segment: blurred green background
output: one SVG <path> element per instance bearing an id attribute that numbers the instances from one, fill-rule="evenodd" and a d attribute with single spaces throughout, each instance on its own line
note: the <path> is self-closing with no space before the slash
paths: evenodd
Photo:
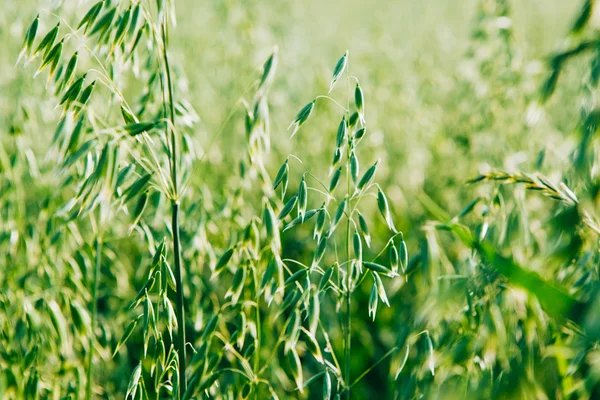
<path id="1" fill-rule="evenodd" d="M 563 39 L 579 8 L 577 2 L 547 1 L 510 1 L 510 46 L 515 55 L 513 63 L 508 69 L 515 73 L 504 86 L 501 68 L 481 67 L 484 63 L 503 62 L 494 42 L 500 35 L 492 1 L 424 1 L 328 2 L 314 1 L 292 2 L 231 1 L 201 2 L 177 1 L 178 25 L 172 38 L 175 63 L 186 78 L 182 88 L 202 119 L 195 136 L 205 145 L 210 143 L 274 46 L 280 47 L 280 65 L 273 88 L 271 117 L 274 152 L 271 161 L 276 166 L 292 149 L 310 161 L 325 155 L 310 148 L 318 143 L 321 150 L 332 142 L 336 127 L 317 123 L 306 127 L 304 133 L 291 141 L 286 129 L 297 110 L 317 93 L 326 92 L 333 64 L 346 49 L 350 51 L 350 71 L 360 79 L 366 92 L 371 131 L 369 145 L 377 158 L 382 158 L 392 197 L 399 208 L 409 208 L 407 214 L 421 213 L 409 194 L 428 185 L 459 186 L 466 178 L 476 175 L 483 162 L 500 168 L 515 152 L 532 161 L 555 128 L 570 129 L 567 119 L 576 113 L 575 107 L 557 107 L 525 136 L 523 125 L 528 104 L 543 78 L 544 65 L 540 63 Z M 62 2 L 6 0 L 0 27 L 2 61 L 0 113 L 4 127 L 8 124 L 21 95 L 43 93 L 42 76 L 32 83 L 31 72 L 13 67 L 26 26 L 40 8 L 56 6 Z M 233 164 L 244 147 L 243 132 L 233 121 L 224 131 L 208 156 L 212 166 L 219 165 L 210 175 L 228 174 L 228 169 L 219 166 Z M 499 108 L 490 111 L 494 121 L 488 120 L 477 107 L 487 106 Z M 478 42 L 473 38 L 477 30 L 484 30 L 491 39 Z M 51 131 L 58 111 L 43 118 Z M 36 136 L 49 139 L 51 135 L 37 132 Z M 456 156 L 467 162 L 455 163 Z M 47 144 L 38 140 L 41 150 Z"/>

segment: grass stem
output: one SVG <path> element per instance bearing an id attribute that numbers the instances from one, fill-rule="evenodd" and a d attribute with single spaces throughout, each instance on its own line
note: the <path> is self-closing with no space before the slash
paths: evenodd
<path id="1" fill-rule="evenodd" d="M 94 353 L 95 331 L 97 320 L 97 295 L 99 283 L 99 271 L 101 267 L 102 253 L 102 241 L 99 235 L 95 242 L 95 263 L 93 273 L 91 300 L 91 325 L 89 337 L 88 362 L 86 386 L 86 400 L 92 400 L 93 373 L 93 359 Z"/>
<path id="2" fill-rule="evenodd" d="M 167 39 L 166 16 L 165 21 L 162 25 L 163 49 L 163 58 L 167 81 L 167 88 L 169 96 L 169 115 L 171 123 L 171 128 L 170 132 L 171 138 L 170 142 L 171 146 L 170 160 L 171 164 L 171 177 L 173 189 L 172 210 L 172 226 L 173 244 L 175 268 L 174 272 L 176 283 L 176 313 L 178 329 L 177 347 L 179 371 L 179 398 L 182 399 L 187 388 L 186 365 L 186 348 L 184 298 L 184 294 L 182 274 L 181 246 L 180 242 L 179 221 L 179 203 L 177 161 L 177 143 L 175 133 L 175 111 L 172 80 L 170 67 L 167 50 Z"/>

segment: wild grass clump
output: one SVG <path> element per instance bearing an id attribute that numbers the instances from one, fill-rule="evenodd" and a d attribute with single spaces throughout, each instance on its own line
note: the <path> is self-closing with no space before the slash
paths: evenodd
<path id="1" fill-rule="evenodd" d="M 311 382 L 322 378 L 325 398 L 342 393 L 349 399 L 351 390 L 375 365 L 353 378 L 351 364 L 353 307 L 353 292 L 370 281 L 371 293 L 367 312 L 374 320 L 380 301 L 389 306 L 383 278 L 400 279 L 408 265 L 407 247 L 401 232 L 396 230 L 388 201 L 380 186 L 374 183 L 378 161 L 361 171 L 357 147 L 366 134 L 364 93 L 356 78 L 348 75 L 348 52 L 339 60 L 334 70 L 329 92 L 339 80 L 346 86 L 353 82 L 353 108 L 348 97 L 346 108 L 329 96 L 318 96 L 300 111 L 293 123 L 292 137 L 308 119 L 317 101 L 331 101 L 342 109 L 328 186 L 305 169 L 296 192 L 286 198 L 292 163 L 303 166 L 298 156 L 290 155 L 271 183 L 263 160 L 270 150 L 270 131 L 268 93 L 278 63 L 277 48 L 265 63 L 251 103 L 244 101 L 248 156 L 240 165 L 240 183 L 235 193 L 227 193 L 224 218 L 208 217 L 211 207 L 205 198 L 200 207 L 200 229 L 182 231 L 180 223 L 184 195 L 192 176 L 201 172 L 200 160 L 193 160 L 194 150 L 183 123 L 195 120 L 190 104 L 176 99 L 168 48 L 168 30 L 174 19 L 174 3 L 158 2 L 155 8 L 140 2 L 96 2 L 74 26 L 58 15 L 44 10 L 28 27 L 17 63 L 38 63 L 36 74 L 47 73 L 47 85 L 56 95 L 60 118 L 53 142 L 61 174 L 67 178 L 63 187 L 73 195 L 55 213 L 53 221 L 92 230 L 87 248 L 89 292 L 84 293 L 85 302 L 67 298 L 62 306 L 51 300 L 49 310 L 63 337 L 68 327 L 60 309 L 68 304 L 85 352 L 79 361 L 85 374 L 73 392 L 87 398 L 104 393 L 95 381 L 98 357 L 120 359 L 126 349 L 138 351 L 126 356 L 132 368 L 124 396 L 193 398 L 203 393 L 219 396 L 275 396 L 283 390 L 304 392 Z M 141 283 L 132 301 L 119 312 L 130 322 L 117 329 L 111 344 L 98 344 L 100 285 L 114 247 L 109 243 L 124 234 L 135 236 L 152 255 L 140 258 Z M 310 263 L 286 257 L 281 237 L 292 228 L 307 225 L 314 216 L 314 256 Z M 392 236 L 376 256 L 370 256 L 371 239 L 368 224 L 357 205 L 373 197 Z M 234 211 L 245 182 L 262 181 L 263 212 L 250 218 Z M 129 68 L 144 87 L 134 103 L 123 95 L 121 71 Z M 226 249 L 218 255 L 219 240 L 201 229 L 209 221 L 218 229 L 231 228 Z M 131 217 L 127 233 L 111 226 L 110 221 L 124 213 Z M 325 315 L 344 309 L 338 325 L 321 320 L 322 301 Z M 303 379 L 307 351 L 321 367 L 311 364 L 311 379 Z M 207 292 L 194 293 L 194 274 L 206 280 Z M 185 268 L 185 256 L 191 251 L 204 262 Z M 42 34 L 39 21 L 54 20 L 56 24 Z M 31 383 L 26 393 L 45 393 L 43 386 Z M 212 304 L 190 305 L 191 299 L 213 299 Z M 344 195 L 334 195 L 339 182 L 345 180 Z M 190 204 L 182 212 L 192 216 L 198 204 Z M 194 325 L 186 315 L 186 310 L 196 316 Z M 397 351 L 393 347 L 376 365 Z M 155 223 L 162 220 L 169 229 L 165 231 Z M 223 293 L 217 282 L 228 283 Z M 189 287 L 184 286 L 184 271 Z"/>
<path id="2" fill-rule="evenodd" d="M 594 1 L 584 0 L 561 47 L 541 63 L 531 52 L 548 44 L 531 41 L 524 31 L 543 29 L 547 12 L 519 19 L 527 6 L 503 0 L 478 0 L 474 7 L 457 4 L 455 10 L 473 9 L 470 35 L 463 35 L 464 15 L 451 26 L 452 13 L 444 14 L 444 28 L 419 3 L 377 5 L 387 12 L 368 15 L 352 5 L 334 10 L 327 4 L 286 4 L 196 3 L 184 0 L 102 0 L 77 2 L 66 0 L 35 11 L 28 3 L 6 5 L 8 16 L 21 9 L 33 13 L 24 25 L 0 15 L 0 36 L 10 49 L 7 99 L 0 98 L 0 120 L 7 123 L 0 147 L 0 398 L 253 398 L 598 398 L 597 316 L 598 265 L 597 93 L 599 64 Z M 419 17 L 391 29 L 384 21 L 407 8 Z M 407 39 L 418 24 L 425 37 Z"/>

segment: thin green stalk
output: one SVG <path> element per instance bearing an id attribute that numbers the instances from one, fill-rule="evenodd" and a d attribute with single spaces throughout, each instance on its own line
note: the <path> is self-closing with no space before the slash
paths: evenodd
<path id="1" fill-rule="evenodd" d="M 345 364 L 344 379 L 346 399 L 350 400 L 351 396 L 351 370 L 350 366 L 351 352 L 351 286 L 352 264 L 350 261 L 350 224 L 352 216 L 350 195 L 351 191 L 350 164 L 350 137 L 347 138 L 348 153 L 346 159 L 347 196 L 347 215 L 346 238 L 346 252 L 347 270 L 345 299 L 346 305 L 345 322 L 345 338 L 344 342 L 345 348 Z M 346 69 L 347 101 L 346 111 L 350 109 L 349 84 L 349 64 Z"/>
<path id="2" fill-rule="evenodd" d="M 99 234 L 95 242 L 95 247 L 96 257 L 93 272 L 93 277 L 91 298 L 91 328 L 89 336 L 88 365 L 87 371 L 86 392 L 86 399 L 91 400 L 92 398 L 93 370 L 93 356 L 94 352 L 95 330 L 97 322 L 97 295 L 99 283 L 99 272 L 101 265 L 102 241 Z"/>
<path id="3" fill-rule="evenodd" d="M 179 370 L 179 398 L 182 399 L 187 388 L 186 365 L 186 351 L 184 299 L 182 272 L 181 250 L 179 226 L 179 203 L 177 161 L 177 149 L 175 133 L 175 115 L 173 89 L 171 73 L 167 50 L 167 40 L 166 21 L 162 25 L 163 47 L 162 46 L 164 63 L 167 79 L 167 88 L 169 96 L 169 105 L 171 128 L 171 152 L 170 156 L 171 168 L 171 178 L 173 187 L 172 210 L 172 228 L 174 252 L 174 272 L 176 283 L 176 313 L 178 329 L 177 347 Z"/>
<path id="4" fill-rule="evenodd" d="M 371 371 L 375 368 L 387 358 L 391 355 L 398 350 L 398 347 L 395 347 L 391 349 L 375 363 L 370 366 L 357 378 L 355 380 L 349 387 L 353 387 L 354 386 Z"/>
<path id="5" fill-rule="evenodd" d="M 351 385 L 350 387 L 351 377 L 350 363 L 351 355 L 351 287 L 352 265 L 350 261 L 350 224 L 352 212 L 351 211 L 351 206 L 349 197 L 351 185 L 350 178 L 350 157 L 348 153 L 346 165 L 347 187 L 347 215 L 346 238 L 346 260 L 348 261 L 347 265 L 346 288 L 345 295 L 346 311 L 344 324 L 345 338 L 344 342 L 345 350 L 345 365 L 344 380 L 346 387 L 346 399 L 350 400 L 350 395 Z"/>
<path id="6" fill-rule="evenodd" d="M 169 116 L 171 124 L 170 134 L 171 154 L 171 176 L 173 188 L 173 194 L 176 201 L 178 197 L 177 161 L 177 144 L 175 134 L 175 112 L 172 80 L 170 67 L 167 50 L 167 34 L 165 24 L 162 25 L 163 43 L 163 59 L 164 61 L 167 79 L 167 88 L 169 96 Z M 170 129 L 167 125 L 167 131 Z"/>
<path id="7" fill-rule="evenodd" d="M 179 397 L 181 400 L 187 388 L 186 367 L 185 326 L 184 303 L 181 256 L 179 226 L 179 203 L 175 200 L 172 204 L 172 224 L 174 248 L 175 271 L 174 272 L 176 283 L 176 312 L 178 328 L 178 334 L 177 347 L 179 366 Z"/>
<path id="8" fill-rule="evenodd" d="M 254 277 L 256 297 L 256 302 L 255 306 L 256 312 L 256 332 L 257 330 L 255 347 L 254 362 L 253 369 L 255 377 L 259 377 L 260 362 L 260 358 L 261 350 L 260 352 L 261 340 L 261 329 L 260 304 L 260 291 L 258 277 L 256 268 L 254 268 Z M 258 391 L 256 390 L 254 393 L 254 397 L 256 400 Z"/>

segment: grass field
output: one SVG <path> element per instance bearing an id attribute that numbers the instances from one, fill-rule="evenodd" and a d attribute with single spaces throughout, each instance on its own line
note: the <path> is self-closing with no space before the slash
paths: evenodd
<path id="1" fill-rule="evenodd" d="M 144 0 L 6 0 L 0 18 L 0 368 L 0 399 L 148 398 L 455 399 L 469 398 L 572 399 L 600 397 L 600 322 L 596 317 L 600 185 L 596 136 L 600 113 L 596 100 L 600 75 L 600 15 L 594 1 L 489 0 L 336 2 Z"/>

